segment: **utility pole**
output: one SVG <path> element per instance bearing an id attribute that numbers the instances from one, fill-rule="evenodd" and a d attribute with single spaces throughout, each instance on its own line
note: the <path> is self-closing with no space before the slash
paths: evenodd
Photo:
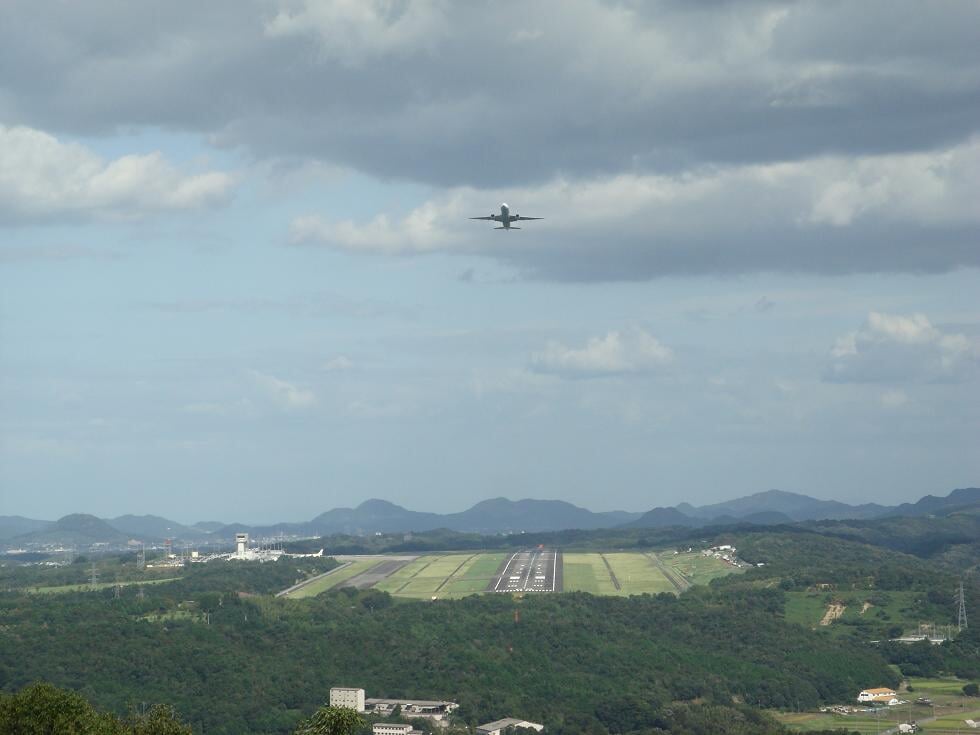
<path id="1" fill-rule="evenodd" d="M 966 609 L 964 585 L 961 579 L 957 596 L 958 608 L 958 629 L 960 632 L 968 628 L 967 614 Z"/>
<path id="2" fill-rule="evenodd" d="M 137 567 L 141 570 L 145 568 L 146 564 L 145 551 L 145 547 L 143 543 L 141 543 L 137 558 Z"/>
<path id="3" fill-rule="evenodd" d="M 121 595 L 121 586 L 122 585 L 117 582 L 115 586 L 114 587 L 114 599 L 119 599 Z"/>
<path id="4" fill-rule="evenodd" d="M 96 589 L 98 582 L 98 572 L 97 567 L 95 562 L 92 562 L 90 576 L 90 584 L 92 589 Z"/>

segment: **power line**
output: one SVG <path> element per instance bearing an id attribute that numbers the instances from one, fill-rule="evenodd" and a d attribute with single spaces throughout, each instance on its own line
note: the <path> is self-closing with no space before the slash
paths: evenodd
<path id="1" fill-rule="evenodd" d="M 959 587 L 957 598 L 958 606 L 958 629 L 961 631 L 968 628 L 964 586 L 963 582 L 961 580 Z"/>

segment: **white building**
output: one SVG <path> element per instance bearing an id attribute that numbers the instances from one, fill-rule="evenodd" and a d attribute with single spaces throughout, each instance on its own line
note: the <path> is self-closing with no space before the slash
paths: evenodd
<path id="1" fill-rule="evenodd" d="M 857 702 L 889 702 L 891 699 L 896 698 L 897 694 L 894 690 L 887 688 L 871 688 L 873 689 L 864 690 L 860 692 L 857 698 Z"/>
<path id="2" fill-rule="evenodd" d="M 408 724 L 392 723 L 375 723 L 372 728 L 373 735 L 420 735 L 421 731 L 414 730 L 412 725 Z"/>
<path id="3" fill-rule="evenodd" d="M 529 728 L 541 732 L 545 727 L 541 724 L 535 723 L 515 718 L 505 718 L 500 720 L 480 725 L 476 729 L 477 735 L 500 735 L 509 728 Z"/>
<path id="4" fill-rule="evenodd" d="M 248 543 L 248 533 L 236 533 L 236 556 L 240 558 L 245 556 Z"/>
<path id="5" fill-rule="evenodd" d="M 355 710 L 360 713 L 365 712 L 365 690 L 360 688 L 332 687 L 330 690 L 329 705 L 333 707 L 343 707 Z"/>
<path id="6" fill-rule="evenodd" d="M 369 713 L 387 717 L 397 708 L 400 708 L 401 716 L 406 718 L 425 717 L 437 724 L 441 724 L 448 719 L 449 715 L 459 707 L 458 703 L 448 701 L 369 698 L 364 701 Z"/>

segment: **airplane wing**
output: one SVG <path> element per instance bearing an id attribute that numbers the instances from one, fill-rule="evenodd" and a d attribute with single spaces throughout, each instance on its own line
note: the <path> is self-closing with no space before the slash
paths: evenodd
<path id="1" fill-rule="evenodd" d="M 517 220 L 540 220 L 545 218 L 535 217 L 531 217 L 520 215 L 515 215 L 510 219 Z"/>
<path id="2" fill-rule="evenodd" d="M 477 217 L 471 217 L 468 219 L 475 220 L 486 220 L 495 221 L 498 217 L 495 215 L 489 215 L 491 216 Z"/>

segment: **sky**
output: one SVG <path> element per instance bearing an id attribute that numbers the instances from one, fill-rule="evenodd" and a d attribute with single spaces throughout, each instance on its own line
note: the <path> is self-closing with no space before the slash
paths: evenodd
<path id="1" fill-rule="evenodd" d="M 684 501 L 703 504 L 774 488 L 851 502 L 897 503 L 980 483 L 980 3 L 959 1 L 583 0 L 460 3 L 438 0 L 176 0 L 165 2 L 6 0 L 0 24 L 0 513 L 52 519 L 71 512 L 159 514 L 179 521 L 291 522 L 378 496 L 417 510 L 456 512 L 490 496 L 560 498 L 596 510 L 643 510 Z M 498 212 L 502 201 L 515 213 L 545 218 L 508 233 L 467 218 Z"/>

